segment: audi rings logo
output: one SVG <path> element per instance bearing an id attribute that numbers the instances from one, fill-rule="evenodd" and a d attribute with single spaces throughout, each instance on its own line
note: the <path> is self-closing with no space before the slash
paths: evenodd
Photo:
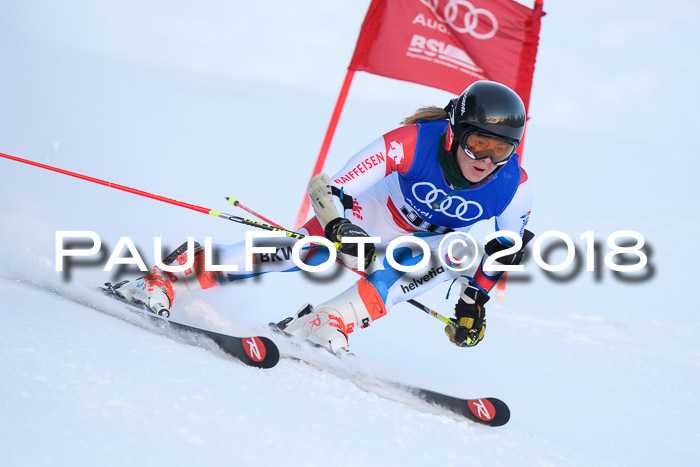
<path id="1" fill-rule="evenodd" d="M 479 218 L 483 213 L 483 208 L 479 203 L 456 196 L 448 196 L 445 191 L 437 188 L 430 182 L 420 182 L 413 185 L 412 190 L 413 195 L 417 201 L 423 203 L 436 212 L 440 212 L 449 217 L 457 218 L 464 221 L 471 221 Z M 478 209 L 478 213 L 470 217 L 466 217 L 470 207 L 474 206 Z M 433 206 L 436 202 L 440 203 L 437 207 Z"/>
<path id="2" fill-rule="evenodd" d="M 469 34 L 475 38 L 484 40 L 492 38 L 498 30 L 498 22 L 494 14 L 488 10 L 483 8 L 477 8 L 470 2 L 466 0 L 448 0 L 443 9 L 442 14 L 438 10 L 440 0 L 418 0 L 433 11 L 439 20 L 448 25 L 457 32 L 465 34 Z M 480 24 L 484 25 L 481 29 L 487 32 L 478 32 L 476 31 Z"/>

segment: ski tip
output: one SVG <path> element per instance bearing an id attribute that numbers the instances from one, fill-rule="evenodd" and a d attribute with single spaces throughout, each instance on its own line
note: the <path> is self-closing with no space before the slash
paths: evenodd
<path id="1" fill-rule="evenodd" d="M 240 337 L 224 334 L 169 320 L 169 311 L 157 315 L 142 302 L 131 302 L 116 290 L 129 281 L 124 281 L 114 285 L 108 282 L 97 289 L 107 296 L 127 305 L 130 310 L 139 312 L 161 325 L 182 333 L 205 337 L 217 344 L 222 351 L 250 366 L 261 368 L 272 368 L 279 362 L 280 353 L 275 343 L 269 338 L 260 336 Z"/>
<path id="2" fill-rule="evenodd" d="M 279 362 L 280 356 L 279 350 L 274 342 L 270 338 L 259 336 L 242 338 L 241 340 L 246 356 L 243 360 L 247 365 L 265 369 L 274 367 Z"/>
<path id="3" fill-rule="evenodd" d="M 476 422 L 488 425 L 494 427 L 506 425 L 510 418 L 510 410 L 506 403 L 496 398 L 484 398 L 480 399 L 473 399 L 467 400 L 468 413 L 466 413 L 467 417 Z"/>

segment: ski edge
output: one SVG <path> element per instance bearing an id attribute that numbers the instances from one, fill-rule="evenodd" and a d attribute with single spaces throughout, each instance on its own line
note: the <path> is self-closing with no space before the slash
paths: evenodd
<path id="1" fill-rule="evenodd" d="M 108 297 L 124 304 L 127 310 L 148 319 L 158 327 L 170 328 L 183 335 L 188 334 L 195 337 L 204 337 L 214 342 L 221 351 L 247 365 L 253 367 L 264 369 L 272 368 L 279 362 L 280 356 L 279 350 L 275 343 L 267 337 L 261 336 L 250 336 L 242 337 L 225 334 L 174 321 L 170 319 L 155 314 L 143 306 L 129 301 L 116 293 L 109 283 L 97 289 Z"/>
<path id="2" fill-rule="evenodd" d="M 444 408 L 455 414 L 462 416 L 476 423 L 487 425 L 493 427 L 504 426 L 510 419 L 511 413 L 507 404 L 498 398 L 491 397 L 467 399 L 458 398 L 441 393 L 422 388 L 409 386 L 404 386 L 405 389 L 420 399 L 431 404 Z"/>

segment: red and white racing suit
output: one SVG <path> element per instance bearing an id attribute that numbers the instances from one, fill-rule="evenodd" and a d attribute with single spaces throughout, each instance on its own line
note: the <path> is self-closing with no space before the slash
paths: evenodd
<path id="1" fill-rule="evenodd" d="M 453 231 L 466 232 L 478 221 L 495 218 L 495 228 L 522 234 L 529 218 L 532 201 L 530 185 L 525 172 L 519 167 L 517 154 L 481 184 L 467 189 L 454 189 L 446 180 L 438 159 L 439 144 L 448 124 L 445 120 L 400 127 L 382 136 L 357 153 L 338 171 L 330 177 L 331 183 L 352 199 L 352 207 L 342 205 L 339 198 L 336 203 L 340 213 L 374 237 L 380 237 L 377 259 L 362 278 L 346 292 L 356 298 L 358 294 L 367 310 L 360 316 L 345 319 L 363 327 L 387 313 L 394 304 L 416 297 L 441 282 L 459 277 L 463 272 L 452 268 L 444 252 L 438 253 L 438 247 L 444 236 Z M 274 245 L 277 249 L 275 254 L 254 254 L 255 272 L 245 271 L 245 242 L 232 245 L 217 245 L 219 256 L 218 264 L 238 265 L 238 272 L 203 272 L 201 257 L 190 272 L 196 273 L 197 281 L 187 281 L 187 288 L 177 286 L 177 277 L 169 276 L 176 290 L 182 291 L 209 287 L 273 271 L 291 271 L 300 270 L 292 261 L 291 249 L 295 239 L 266 239 L 256 242 L 256 246 Z M 431 261 L 417 272 L 406 273 L 390 267 L 382 250 L 391 240 L 406 235 L 419 237 L 431 247 Z M 425 253 L 416 245 L 405 243 L 393 253 L 398 262 L 405 265 L 417 264 Z M 485 253 L 472 280 L 488 293 L 501 274 L 490 275 L 483 271 Z M 325 248 L 309 249 L 303 261 L 308 264 L 320 264 L 328 258 Z M 316 218 L 311 218 L 300 231 L 305 234 L 323 236 L 323 232 Z M 353 323 L 347 323 L 347 333 L 353 332 Z M 501 242 L 510 247 L 505 237 Z"/>

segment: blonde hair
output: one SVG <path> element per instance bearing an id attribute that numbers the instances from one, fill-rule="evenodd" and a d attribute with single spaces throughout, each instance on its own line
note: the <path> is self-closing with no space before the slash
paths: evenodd
<path id="1" fill-rule="evenodd" d="M 448 113 L 443 108 L 435 106 L 424 106 L 416 110 L 413 115 L 405 118 L 401 123 L 403 125 L 411 125 L 415 124 L 418 120 L 431 121 L 437 120 L 448 119 L 449 117 Z"/>

